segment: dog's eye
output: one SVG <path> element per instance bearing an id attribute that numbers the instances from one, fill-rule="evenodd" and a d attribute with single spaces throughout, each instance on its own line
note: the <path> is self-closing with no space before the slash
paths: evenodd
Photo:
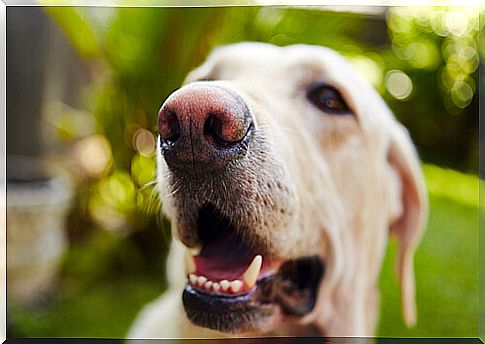
<path id="1" fill-rule="evenodd" d="M 340 93 L 334 87 L 327 85 L 320 85 L 322 84 L 310 88 L 307 94 L 307 98 L 316 106 L 321 110 L 333 114 L 351 114 L 351 110 L 347 105 Z"/>

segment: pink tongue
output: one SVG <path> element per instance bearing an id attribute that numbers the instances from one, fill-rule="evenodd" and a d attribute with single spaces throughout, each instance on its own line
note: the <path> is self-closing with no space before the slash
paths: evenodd
<path id="1" fill-rule="evenodd" d="M 223 237 L 212 241 L 204 245 L 199 255 L 194 257 L 196 266 L 196 274 L 204 276 L 213 281 L 217 281 L 225 279 L 229 280 L 242 279 L 243 274 L 251 262 L 255 255 L 247 245 L 240 241 L 232 238 Z"/>

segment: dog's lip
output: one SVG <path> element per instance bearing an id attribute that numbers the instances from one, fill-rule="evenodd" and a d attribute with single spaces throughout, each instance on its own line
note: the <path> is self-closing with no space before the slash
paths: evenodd
<path id="1" fill-rule="evenodd" d="M 182 297 L 186 313 L 190 320 L 197 325 L 227 332 L 237 333 L 255 329 L 260 330 L 272 322 L 275 317 L 290 316 L 301 317 L 310 312 L 315 305 L 320 282 L 324 272 L 324 264 L 320 257 L 312 256 L 283 262 L 277 271 L 258 280 L 254 288 L 241 294 L 218 293 L 208 292 L 198 287 L 187 283 Z"/>
<path id="2" fill-rule="evenodd" d="M 271 323 L 276 323 L 282 316 L 281 310 L 276 303 L 262 302 L 257 299 L 260 288 L 254 289 L 241 295 L 215 295 L 206 293 L 194 288 L 189 284 L 185 287 L 182 297 L 185 311 L 190 321 L 197 325 L 228 333 L 242 333 L 250 331 L 261 330 L 267 327 L 271 327 Z M 261 284 L 264 280 L 257 282 Z"/>

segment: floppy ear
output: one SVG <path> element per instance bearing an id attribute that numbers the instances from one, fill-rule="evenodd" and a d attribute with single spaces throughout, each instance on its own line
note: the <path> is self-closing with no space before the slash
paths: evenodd
<path id="1" fill-rule="evenodd" d="M 391 167 L 397 175 L 400 182 L 400 194 L 402 206 L 402 211 L 400 216 L 392 223 L 390 228 L 392 233 L 397 237 L 399 245 L 397 263 L 397 269 L 400 281 L 402 309 L 404 319 L 408 327 L 413 326 L 416 321 L 415 286 L 414 271 L 414 253 L 422 235 L 427 217 L 428 205 L 424 180 L 417 155 L 411 140 L 405 128 L 400 123 L 393 123 L 391 138 L 388 155 L 388 159 Z"/>

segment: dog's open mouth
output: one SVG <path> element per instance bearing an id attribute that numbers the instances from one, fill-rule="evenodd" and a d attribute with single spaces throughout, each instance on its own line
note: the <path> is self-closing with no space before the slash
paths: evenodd
<path id="1" fill-rule="evenodd" d="M 257 243 L 250 243 L 238 233 L 228 219 L 217 211 L 214 206 L 208 204 L 200 209 L 198 223 L 198 234 L 202 244 L 200 252 L 196 256 L 189 255 L 187 259 L 188 275 L 186 287 L 183 294 L 183 302 L 188 318 L 197 325 L 225 332 L 239 333 L 270 328 L 272 323 L 284 316 L 302 316 L 310 312 L 315 305 L 318 287 L 324 272 L 324 265 L 319 256 L 311 256 L 290 260 L 275 259 L 264 254 L 261 249 L 257 249 Z"/>

